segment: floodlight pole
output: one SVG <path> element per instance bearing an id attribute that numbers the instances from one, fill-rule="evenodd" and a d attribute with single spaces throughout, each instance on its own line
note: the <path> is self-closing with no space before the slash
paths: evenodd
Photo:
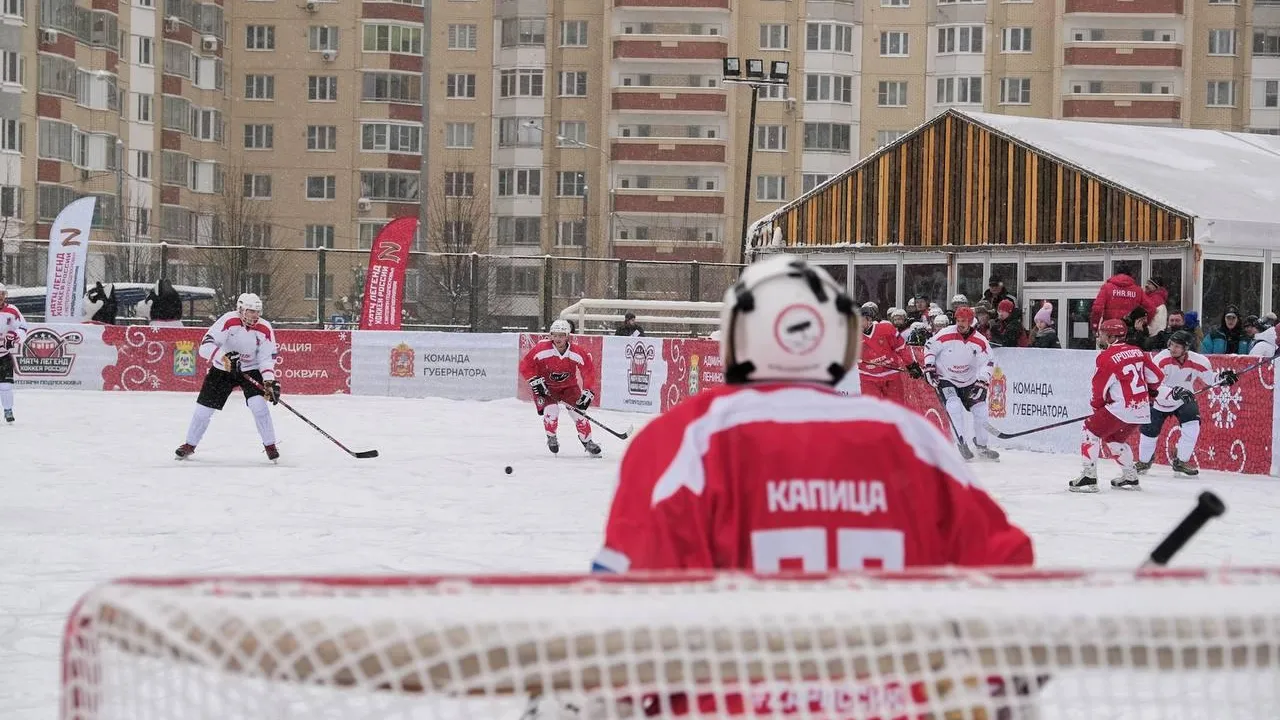
<path id="1" fill-rule="evenodd" d="M 748 139 L 745 169 L 745 175 L 740 234 L 740 262 L 745 266 L 747 262 L 747 248 L 750 211 L 749 207 L 752 194 L 752 178 L 758 100 L 760 88 L 766 86 L 787 85 L 789 81 L 789 63 L 782 61 L 774 61 L 767 76 L 763 70 L 763 61 L 752 59 L 747 61 L 747 76 L 742 78 L 741 69 L 742 65 L 738 58 L 725 58 L 723 62 L 724 69 L 722 80 L 727 83 L 745 84 L 751 87 L 751 100 L 749 116 Z M 759 69 L 753 72 L 750 67 L 757 62 Z"/>
<path id="2" fill-rule="evenodd" d="M 746 250 L 747 246 L 747 236 L 749 224 L 749 210 L 752 187 L 752 178 L 759 86 L 753 82 L 750 86 L 751 95 L 749 119 L 748 142 L 746 154 L 744 190 L 741 219 L 740 248 L 740 262 L 745 266 L 747 262 Z"/>

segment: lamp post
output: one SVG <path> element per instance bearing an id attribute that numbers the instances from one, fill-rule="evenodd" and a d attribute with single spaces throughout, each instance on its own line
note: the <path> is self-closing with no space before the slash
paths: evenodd
<path id="1" fill-rule="evenodd" d="M 751 98 L 745 170 L 744 193 L 742 204 L 740 252 L 740 261 L 746 265 L 747 234 L 749 223 L 749 207 L 752 190 L 752 169 L 755 138 L 758 96 L 761 88 L 766 86 L 787 85 L 789 77 L 789 61 L 772 61 L 767 76 L 764 69 L 764 60 L 751 58 L 746 60 L 745 76 L 738 57 L 725 57 L 723 61 L 722 81 L 728 83 L 744 84 L 751 88 Z"/>
<path id="2" fill-rule="evenodd" d="M 561 147 L 576 147 L 596 150 L 606 162 L 606 175 L 611 171 L 611 159 L 608 152 L 603 148 L 556 133 L 554 137 Z M 607 229 L 609 235 L 607 247 L 607 251 L 612 257 L 615 237 L 614 217 L 615 211 L 614 201 L 615 196 L 611 178 L 609 178 L 609 203 Z M 585 171 L 583 171 L 583 213 L 584 227 L 587 220 L 588 196 L 588 188 Z M 536 130 L 543 134 L 547 134 L 542 125 L 533 120 L 527 120 L 523 125 Z"/>

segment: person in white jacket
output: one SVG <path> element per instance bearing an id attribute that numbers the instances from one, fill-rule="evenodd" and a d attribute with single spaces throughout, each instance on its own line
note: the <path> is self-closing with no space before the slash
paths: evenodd
<path id="1" fill-rule="evenodd" d="M 1254 336 L 1252 345 L 1249 352 L 1251 356 L 1274 358 L 1277 354 L 1277 346 L 1276 327 L 1273 326 L 1259 332 Z"/>
<path id="2" fill-rule="evenodd" d="M 957 307 L 955 324 L 944 328 L 926 342 L 923 369 L 925 377 L 938 391 L 956 435 L 959 450 L 966 459 L 974 458 L 974 454 L 968 447 L 963 433 L 965 412 L 971 414 L 973 421 L 973 441 L 980 457 L 989 460 L 997 460 L 1000 456 L 997 452 L 988 448 L 988 392 L 993 370 L 993 355 L 987 339 L 974 328 L 975 313 L 971 306 Z"/>

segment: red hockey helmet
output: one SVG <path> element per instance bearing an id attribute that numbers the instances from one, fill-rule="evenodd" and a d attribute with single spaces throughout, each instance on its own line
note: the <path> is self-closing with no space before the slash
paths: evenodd
<path id="1" fill-rule="evenodd" d="M 959 306 L 954 311 L 955 319 L 958 321 L 963 320 L 969 323 L 973 323 L 975 319 L 975 310 L 970 306 Z"/>
<path id="2" fill-rule="evenodd" d="M 1114 338 L 1124 338 L 1128 332 L 1128 327 L 1123 320 L 1117 319 L 1110 319 L 1102 322 L 1099 327 L 1099 334 L 1108 336 Z"/>

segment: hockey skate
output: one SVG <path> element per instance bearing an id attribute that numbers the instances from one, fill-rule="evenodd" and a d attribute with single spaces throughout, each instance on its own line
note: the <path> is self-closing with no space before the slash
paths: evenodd
<path id="1" fill-rule="evenodd" d="M 958 441 L 957 448 L 961 456 L 967 461 L 973 459 L 974 455 L 968 446 L 964 441 Z"/>
<path id="2" fill-rule="evenodd" d="M 1175 458 L 1172 462 L 1172 470 L 1176 473 L 1188 476 L 1197 476 L 1199 472 L 1198 467 L 1191 462 L 1184 462 L 1180 459 Z"/>
<path id="3" fill-rule="evenodd" d="M 279 453 L 275 444 L 270 444 L 268 445 L 264 445 L 264 449 L 267 456 L 270 461 L 275 462 L 279 457 Z"/>
<path id="4" fill-rule="evenodd" d="M 558 454 L 560 448 L 557 436 L 548 434 L 547 437 L 547 445 L 549 450 L 554 454 Z"/>
<path id="5" fill-rule="evenodd" d="M 974 446 L 977 450 L 977 454 L 979 458 L 991 461 L 998 461 L 1000 457 L 998 452 L 975 442 Z"/>
<path id="6" fill-rule="evenodd" d="M 1138 474 L 1135 468 L 1132 467 L 1123 469 L 1121 477 L 1111 481 L 1112 488 L 1127 490 L 1140 490 Z"/>
<path id="7" fill-rule="evenodd" d="M 15 418 L 12 410 L 4 410 L 3 413 L 6 423 L 11 423 L 15 422 Z"/>
<path id="8" fill-rule="evenodd" d="M 1069 482 L 1069 490 L 1073 492 L 1084 493 L 1096 493 L 1099 489 L 1097 481 L 1097 470 L 1093 468 L 1083 469 L 1080 476 Z"/>
<path id="9" fill-rule="evenodd" d="M 584 439 L 581 441 L 585 451 L 592 456 L 597 457 L 601 455 L 601 448 L 593 439 Z"/>
<path id="10" fill-rule="evenodd" d="M 1138 475 L 1145 475 L 1154 464 L 1151 462 L 1136 461 L 1134 465 L 1134 469 Z"/>
<path id="11" fill-rule="evenodd" d="M 184 460 L 195 452 L 195 446 L 185 443 L 175 450 L 175 455 L 177 459 Z"/>

